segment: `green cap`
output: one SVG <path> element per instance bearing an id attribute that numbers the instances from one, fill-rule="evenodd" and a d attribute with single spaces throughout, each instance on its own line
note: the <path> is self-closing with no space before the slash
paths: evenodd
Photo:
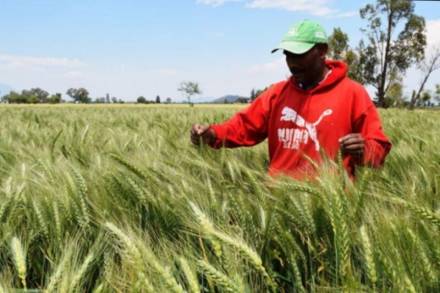
<path id="1" fill-rule="evenodd" d="M 290 28 L 290 29 L 284 37 L 279 45 L 276 49 L 272 50 L 272 54 L 273 53 L 280 49 L 288 51 L 295 54 L 301 54 L 305 53 L 311 49 L 314 45 L 320 43 L 327 44 L 328 42 L 327 36 L 325 31 L 323 27 L 318 23 L 313 21 L 307 20 L 303 20 Z"/>

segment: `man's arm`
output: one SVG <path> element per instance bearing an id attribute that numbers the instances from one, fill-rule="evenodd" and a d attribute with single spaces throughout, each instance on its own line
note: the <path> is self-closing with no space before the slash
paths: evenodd
<path id="1" fill-rule="evenodd" d="M 373 167 L 379 167 L 383 165 L 384 161 L 392 146 L 389 140 L 383 132 L 382 125 L 376 108 L 372 102 L 372 105 L 355 121 L 354 126 L 355 131 L 360 133 L 364 140 L 364 150 L 362 158 L 355 158 L 356 163 Z"/>
<path id="2" fill-rule="evenodd" d="M 274 89 L 270 88 L 263 93 L 250 105 L 245 109 L 237 113 L 231 118 L 225 122 L 220 124 L 214 124 L 209 126 L 196 124 L 191 128 L 191 142 L 197 145 L 201 142 L 209 145 L 215 148 L 219 148 L 223 146 L 231 148 L 242 146 L 251 146 L 259 143 L 267 137 L 268 123 L 267 119 L 268 119 L 271 95 L 273 95 Z"/>
<path id="3" fill-rule="evenodd" d="M 382 125 L 376 108 L 364 88 L 362 88 L 356 101 L 358 103 L 355 105 L 353 115 L 354 119 L 352 127 L 352 133 L 343 137 L 339 140 L 341 148 L 342 154 L 350 158 L 351 164 L 358 165 L 365 165 L 378 168 L 383 165 L 384 161 L 392 146 L 389 140 L 383 132 Z"/>

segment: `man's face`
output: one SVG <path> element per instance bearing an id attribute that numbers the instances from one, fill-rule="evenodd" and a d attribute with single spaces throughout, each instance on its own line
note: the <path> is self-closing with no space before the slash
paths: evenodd
<path id="1" fill-rule="evenodd" d="M 322 73 L 324 68 L 325 52 L 324 48 L 318 47 L 320 46 L 315 46 L 307 52 L 303 54 L 294 54 L 285 50 L 284 53 L 286 57 L 286 62 L 289 68 L 289 69 L 296 81 L 305 85 L 309 85 L 313 84 L 322 77 Z"/>

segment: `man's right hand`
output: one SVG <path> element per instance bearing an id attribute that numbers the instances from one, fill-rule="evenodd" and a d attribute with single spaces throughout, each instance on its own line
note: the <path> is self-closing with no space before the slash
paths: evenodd
<path id="1" fill-rule="evenodd" d="M 205 125 L 195 124 L 192 126 L 191 133 L 191 142 L 195 145 L 200 145 L 201 143 L 211 145 L 215 143 L 216 137 L 215 131 L 209 126 Z"/>

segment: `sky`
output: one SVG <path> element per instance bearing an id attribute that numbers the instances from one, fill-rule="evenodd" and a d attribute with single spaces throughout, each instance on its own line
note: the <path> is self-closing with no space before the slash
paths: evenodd
<path id="1" fill-rule="evenodd" d="M 281 53 L 270 54 L 293 23 L 305 19 L 311 19 L 320 22 L 329 34 L 337 26 L 349 35 L 351 45 L 355 47 L 363 36 L 360 30 L 367 23 L 359 18 L 359 9 L 374 1 L 337 0 L 133 0 L 0 0 L 0 96 L 8 89 L 19 90 L 40 87 L 52 93 L 65 93 L 70 87 L 86 87 L 93 98 L 108 95 L 134 102 L 139 95 L 152 100 L 158 95 L 162 98 L 170 97 L 175 101 L 183 100 L 183 96 L 177 89 L 182 81 L 198 81 L 202 92 L 198 99 L 219 97 L 229 94 L 248 96 L 252 88 L 259 89 L 286 78 L 289 74 Z M 417 1 L 415 12 L 424 17 L 427 23 L 428 46 L 440 43 L 440 1 Z M 416 87 L 421 75 L 414 69 L 410 69 L 405 80 L 405 91 L 409 92 Z M 440 80 L 440 69 L 431 79 L 426 87 L 433 88 Z"/>

